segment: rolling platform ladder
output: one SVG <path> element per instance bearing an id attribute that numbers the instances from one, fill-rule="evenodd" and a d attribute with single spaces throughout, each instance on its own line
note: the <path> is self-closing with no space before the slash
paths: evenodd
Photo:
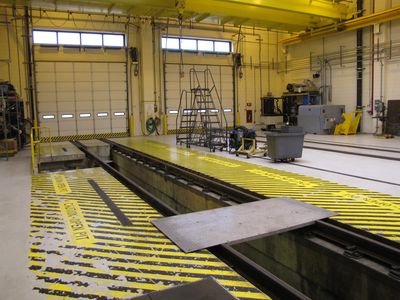
<path id="1" fill-rule="evenodd" d="M 176 123 L 177 132 L 176 139 L 177 144 L 186 145 L 189 149 L 191 145 L 206 147 L 213 151 L 218 148 L 222 150 L 227 147 L 227 121 L 224 112 L 221 99 L 217 90 L 214 79 L 211 72 L 208 68 L 203 71 L 197 71 L 193 68 L 189 71 L 190 79 L 190 91 L 183 90 L 181 94 L 180 101 Z"/>

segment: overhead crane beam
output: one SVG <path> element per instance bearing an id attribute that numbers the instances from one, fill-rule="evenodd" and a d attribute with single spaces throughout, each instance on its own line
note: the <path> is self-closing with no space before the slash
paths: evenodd
<path id="1" fill-rule="evenodd" d="M 330 35 L 339 32 L 350 31 L 355 30 L 373 25 L 391 21 L 393 20 L 400 19 L 400 6 L 379 12 L 361 17 L 351 20 L 339 23 L 324 27 L 320 29 L 295 35 L 291 37 L 282 40 L 282 44 L 285 46 L 296 44 L 309 39 Z"/>
<path id="2" fill-rule="evenodd" d="M 295 0 L 270 0 L 266 1 L 248 0 L 216 0 L 215 2 L 223 2 L 227 5 L 234 4 L 261 9 L 272 9 L 287 12 L 297 13 L 307 15 L 315 16 L 332 19 L 344 19 L 348 18 L 349 12 L 349 7 L 343 4 L 337 3 L 334 1 L 325 1 Z M 198 1 L 186 1 L 190 6 L 190 2 L 196 2 Z"/>
<path id="3" fill-rule="evenodd" d="M 200 13 L 209 13 L 212 15 L 217 15 L 223 17 L 229 16 L 240 19 L 245 18 L 250 20 L 256 24 L 263 23 L 269 23 L 284 24 L 288 27 L 293 27 L 297 28 L 300 27 L 304 28 L 316 25 L 313 22 L 317 21 L 318 23 L 323 22 L 320 17 L 316 17 L 304 14 L 286 11 L 281 11 L 269 8 L 259 7 L 232 2 L 228 3 L 224 1 L 206 0 L 200 1 L 186 1 L 185 6 L 185 11 L 194 11 Z"/>

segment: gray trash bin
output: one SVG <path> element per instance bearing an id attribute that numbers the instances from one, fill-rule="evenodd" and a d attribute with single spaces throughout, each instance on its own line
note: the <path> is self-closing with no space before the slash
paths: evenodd
<path id="1" fill-rule="evenodd" d="M 287 161 L 302 157 L 304 138 L 305 133 L 301 127 L 291 126 L 286 126 L 281 128 L 266 132 L 268 151 L 268 155 L 272 160 L 276 161 L 280 160 Z"/>

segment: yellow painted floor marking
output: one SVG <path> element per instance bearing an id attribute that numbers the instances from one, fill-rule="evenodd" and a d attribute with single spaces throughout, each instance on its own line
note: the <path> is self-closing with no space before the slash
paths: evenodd
<path id="1" fill-rule="evenodd" d="M 71 193 L 71 190 L 69 185 L 64 175 L 62 174 L 57 173 L 51 175 L 51 178 L 55 192 L 58 194 L 62 195 L 66 194 Z"/>
<path id="2" fill-rule="evenodd" d="M 121 144 L 156 157 L 182 166 L 229 183 L 242 187 L 269 197 L 290 197 L 340 213 L 337 217 L 333 217 L 342 222 L 364 230 L 378 234 L 392 240 L 399 241 L 400 223 L 396 220 L 400 220 L 400 198 L 377 192 L 361 189 L 289 172 L 274 169 L 228 158 L 218 156 L 190 149 L 176 147 L 152 140 L 141 138 L 124 138 L 114 140 Z M 374 228 L 385 229 L 389 227 L 396 231 L 395 234 L 382 231 L 377 232 Z"/>
<path id="3" fill-rule="evenodd" d="M 47 295 L 49 299 L 75 299 L 102 298 L 107 299 L 128 298 L 151 291 L 201 279 L 207 276 L 214 276 L 223 286 L 240 299 L 270 299 L 228 266 L 206 250 L 188 254 L 184 253 L 152 225 L 150 221 L 161 216 L 155 210 L 112 177 L 101 169 L 96 168 L 58 173 L 55 180 L 50 173 L 35 175 L 32 180 L 31 221 L 29 265 L 36 277 L 35 288 L 38 292 Z M 122 226 L 104 202 L 88 183 L 88 179 L 94 179 L 104 191 L 134 224 L 129 228 Z M 64 189 L 68 185 L 70 192 L 62 193 L 55 187 L 65 180 Z M 186 155 L 184 151 L 170 152 L 175 155 Z"/>

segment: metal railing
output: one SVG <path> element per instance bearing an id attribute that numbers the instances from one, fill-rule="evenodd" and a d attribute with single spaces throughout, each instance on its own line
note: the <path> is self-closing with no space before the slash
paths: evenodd
<path id="1" fill-rule="evenodd" d="M 50 150 L 50 155 L 53 156 L 53 151 L 51 137 L 51 129 L 48 127 L 43 126 L 39 127 L 34 125 L 31 129 L 30 134 L 31 155 L 32 169 L 32 173 L 35 173 L 36 168 L 39 164 L 40 163 L 40 159 L 41 151 L 40 151 L 42 142 L 43 143 L 48 142 Z M 36 156 L 37 158 L 37 164 L 36 161 Z"/>

